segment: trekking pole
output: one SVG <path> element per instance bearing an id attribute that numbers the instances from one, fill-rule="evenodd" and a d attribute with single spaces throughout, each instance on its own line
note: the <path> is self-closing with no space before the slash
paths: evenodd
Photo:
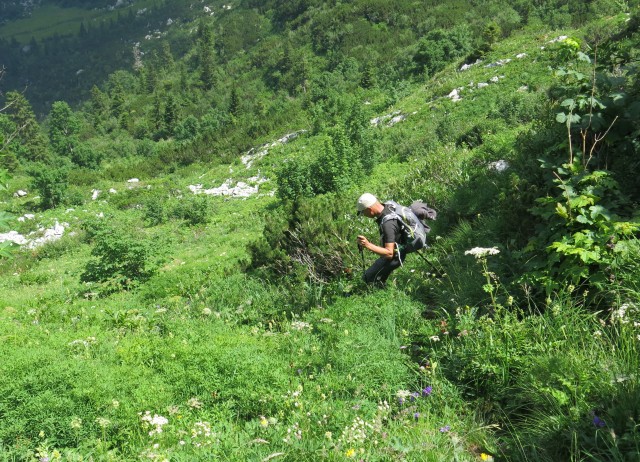
<path id="1" fill-rule="evenodd" d="M 437 276 L 440 277 L 443 275 L 441 271 L 436 268 L 434 264 L 429 261 L 422 253 L 421 251 L 416 251 L 416 252 L 434 271 Z"/>
<path id="2" fill-rule="evenodd" d="M 366 268 L 364 256 L 363 247 L 362 245 L 358 243 L 358 249 L 361 256 L 362 267 L 363 271 L 363 277 L 364 277 L 366 270 Z"/>

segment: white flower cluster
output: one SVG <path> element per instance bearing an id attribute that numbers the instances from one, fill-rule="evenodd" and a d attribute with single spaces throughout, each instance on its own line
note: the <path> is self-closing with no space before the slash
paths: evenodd
<path id="1" fill-rule="evenodd" d="M 147 428 L 153 427 L 149 432 L 149 436 L 154 436 L 154 435 L 162 433 L 162 427 L 168 423 L 168 419 L 160 415 L 154 414 L 152 417 L 150 411 L 145 411 L 144 415 L 140 412 L 142 422 L 144 427 Z"/>
<path id="2" fill-rule="evenodd" d="M 289 405 L 293 405 L 296 408 L 301 408 L 302 406 L 301 398 L 303 391 L 302 385 L 298 385 L 297 390 L 292 392 L 290 389 L 284 397 Z"/>
<path id="3" fill-rule="evenodd" d="M 611 321 L 612 323 L 617 321 L 623 324 L 628 324 L 630 320 L 629 312 L 630 313 L 636 312 L 635 305 L 629 303 L 623 303 L 617 310 L 612 308 L 611 313 Z"/>
<path id="4" fill-rule="evenodd" d="M 490 255 L 495 255 L 500 253 L 499 249 L 495 247 L 489 248 L 475 247 L 471 249 L 466 251 L 465 250 L 465 255 L 471 255 L 478 259 L 483 258 Z"/>
<path id="5" fill-rule="evenodd" d="M 311 329 L 311 324 L 305 322 L 299 321 L 292 321 L 291 326 L 293 330 L 301 331 L 307 329 Z"/>
<path id="6" fill-rule="evenodd" d="M 213 434 L 210 423 L 206 421 L 199 421 L 201 422 L 196 422 L 191 430 L 191 436 L 193 443 L 195 447 L 200 447 L 204 446 L 211 445 L 213 442 L 212 438 L 216 436 Z"/>
<path id="7" fill-rule="evenodd" d="M 293 442 L 292 437 L 293 437 L 298 440 L 302 440 L 302 431 L 299 426 L 299 422 L 295 422 L 291 428 L 290 426 L 287 430 L 287 434 L 283 439 L 284 443 L 290 444 Z"/>
<path id="8" fill-rule="evenodd" d="M 360 417 L 356 417 L 352 423 L 351 426 L 345 427 L 340 438 L 340 442 L 350 444 L 354 444 L 363 443 L 367 438 L 367 433 L 373 431 L 374 425 L 371 423 L 364 420 Z"/>
<path id="9" fill-rule="evenodd" d="M 193 409 L 200 409 L 203 407 L 203 403 L 197 398 L 196 397 L 192 397 L 187 401 L 187 405 Z"/>

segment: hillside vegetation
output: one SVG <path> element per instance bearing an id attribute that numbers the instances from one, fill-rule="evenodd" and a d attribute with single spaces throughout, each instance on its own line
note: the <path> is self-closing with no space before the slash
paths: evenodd
<path id="1" fill-rule="evenodd" d="M 0 114 L 0 356 L 0 461 L 245 461 L 478 461 L 640 461 L 638 362 L 640 350 L 638 181 L 639 87 L 637 76 L 638 2 L 596 1 L 241 1 L 225 3 L 149 2 L 145 13 L 119 14 L 109 28 L 126 32 L 123 43 L 109 40 L 113 33 L 78 24 L 79 33 L 31 41 L 38 54 L 3 54 L 3 108 Z M 405 204 L 420 198 L 438 211 L 425 252 L 409 256 L 383 290 L 366 287 L 360 276 L 374 255 L 357 251 L 356 235 L 377 239 L 376 223 L 355 214 L 355 200 L 364 191 Z M 63 75 L 40 73 L 52 63 L 72 69 L 91 40 L 102 63 L 86 71 L 87 100 L 67 82 L 49 90 Z M 86 5 L 81 1 L 40 2 L 66 15 Z M 22 93 L 20 68 L 44 76 Z M 167 28 L 152 34 L 140 22 L 150 18 Z"/>

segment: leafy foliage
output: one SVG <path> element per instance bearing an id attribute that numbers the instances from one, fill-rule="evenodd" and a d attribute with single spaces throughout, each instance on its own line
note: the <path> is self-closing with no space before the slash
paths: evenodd
<path id="1" fill-rule="evenodd" d="M 42 208 L 47 209 L 55 208 L 63 203 L 66 195 L 68 186 L 69 164 L 62 160 L 47 164 L 43 163 L 33 164 L 30 169 L 30 173 L 32 178 L 32 187 L 38 191 L 40 195 L 40 203 Z"/>
<path id="2" fill-rule="evenodd" d="M 107 294 L 122 290 L 131 290 L 150 278 L 158 270 L 162 257 L 158 243 L 138 232 L 123 232 L 124 226 L 118 227 L 116 223 L 94 222 L 87 227 L 87 232 L 94 245 L 92 251 L 93 259 L 87 263 L 81 277 L 81 281 L 98 283 L 100 293 Z"/>

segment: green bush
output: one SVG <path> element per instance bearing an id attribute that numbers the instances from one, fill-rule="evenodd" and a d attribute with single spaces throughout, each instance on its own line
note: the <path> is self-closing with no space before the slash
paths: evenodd
<path id="1" fill-rule="evenodd" d="M 45 209 L 55 208 L 63 203 L 67 191 L 68 183 L 68 177 L 70 169 L 68 163 L 60 159 L 56 164 L 41 164 L 43 163 L 34 164 L 29 170 L 32 180 L 31 186 L 40 193 L 40 206 Z"/>
<path id="2" fill-rule="evenodd" d="M 149 279 L 157 270 L 161 262 L 161 245 L 154 239 L 141 233 L 133 228 L 132 224 L 122 223 L 110 223 L 95 221 L 86 225 L 87 234 L 94 245 L 91 253 L 93 257 L 85 266 L 84 271 L 81 275 L 81 282 L 99 283 L 99 292 L 106 294 L 121 290 L 130 290 Z"/>
<path id="3" fill-rule="evenodd" d="M 175 202 L 171 215 L 177 218 L 185 220 L 187 224 L 191 226 L 208 223 L 211 219 L 211 204 L 208 197 L 205 195 L 188 195 Z"/>

